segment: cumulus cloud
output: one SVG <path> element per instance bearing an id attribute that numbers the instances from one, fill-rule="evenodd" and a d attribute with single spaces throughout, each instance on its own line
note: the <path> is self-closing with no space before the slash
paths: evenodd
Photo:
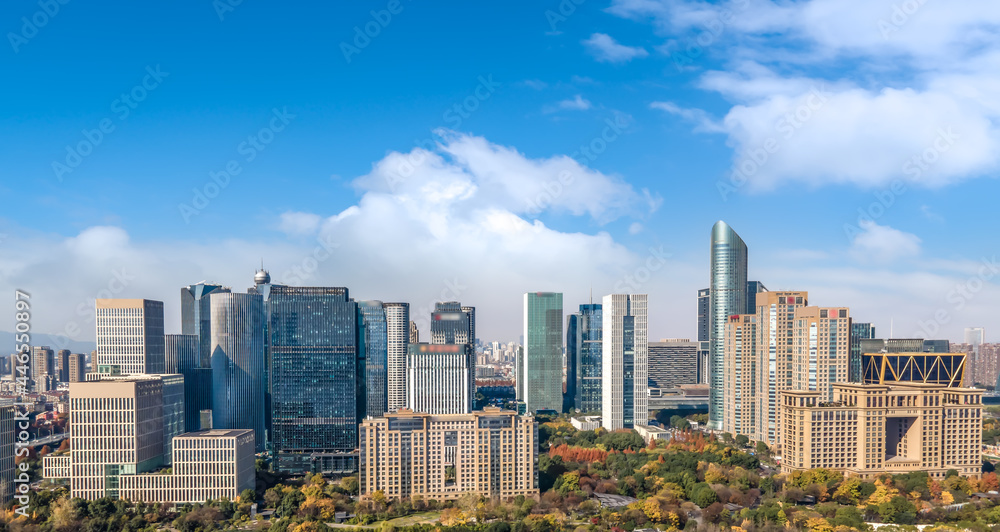
<path id="1" fill-rule="evenodd" d="M 863 221 L 860 224 L 860 232 L 854 236 L 850 250 L 851 255 L 859 262 L 889 264 L 899 259 L 915 257 L 920 254 L 921 246 L 921 239 L 913 234 L 901 231 L 891 227 L 879 225 L 875 222 Z"/>
<path id="2" fill-rule="evenodd" d="M 648 56 L 648 52 L 643 47 L 633 47 L 620 44 L 613 38 L 607 34 L 599 33 L 594 33 L 587 39 L 582 41 L 585 47 L 588 51 L 597 61 L 613 63 L 625 63 L 634 59 Z"/>
<path id="3" fill-rule="evenodd" d="M 290 235 L 297 235 L 313 233 L 318 228 L 322 218 L 317 214 L 298 212 L 287 212 L 280 215 L 279 230 Z"/>
<path id="4" fill-rule="evenodd" d="M 578 94 L 573 98 L 560 101 L 557 105 L 559 109 L 568 110 L 589 110 L 592 106 L 590 101 L 583 98 Z"/>

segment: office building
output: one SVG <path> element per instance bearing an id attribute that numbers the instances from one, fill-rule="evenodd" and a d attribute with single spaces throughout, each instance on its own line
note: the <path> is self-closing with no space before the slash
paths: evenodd
<path id="1" fill-rule="evenodd" d="M 225 498 L 236 502 L 242 491 L 256 488 L 254 442 L 253 430 L 212 430 L 186 433 L 173 438 L 173 464 L 171 473 L 126 475 L 120 477 L 120 498 L 134 502 L 190 504 Z"/>
<path id="2" fill-rule="evenodd" d="M 913 352 L 908 353 L 890 352 L 876 352 L 862 354 L 863 374 L 863 382 L 867 384 L 883 384 L 891 382 L 906 382 L 936 384 L 954 388 L 961 387 L 963 382 L 967 357 L 965 353 L 935 353 Z"/>
<path id="3" fill-rule="evenodd" d="M 229 293 L 231 288 L 203 281 L 180 289 L 181 305 L 181 334 L 186 335 L 193 335 L 198 337 L 200 355 L 198 367 L 211 368 L 211 312 L 209 295 L 215 293 Z"/>
<path id="4" fill-rule="evenodd" d="M 567 349 L 567 396 L 572 397 L 572 407 L 583 412 L 593 412 L 600 411 L 602 407 L 602 361 L 603 341 L 602 330 L 603 324 L 602 305 L 592 303 L 580 305 L 578 312 L 568 316 L 566 341 Z M 573 369 L 569 369 L 571 364 Z"/>
<path id="5" fill-rule="evenodd" d="M 883 384 L 835 384 L 832 401 L 825 401 L 822 391 L 785 391 L 781 397 L 782 432 L 782 473 L 789 473 L 819 468 L 841 471 L 848 475 L 871 479 L 883 474 L 900 474 L 921 471 L 938 480 L 945 478 L 950 469 L 964 476 L 978 478 L 982 470 L 982 390 L 950 387 L 937 384 L 887 382 Z"/>
<path id="6" fill-rule="evenodd" d="M 458 302 L 442 302 L 436 303 L 431 318 L 431 344 L 468 344 L 474 348 L 475 344 L 474 333 L 474 307 L 464 307 Z"/>
<path id="7" fill-rule="evenodd" d="M 964 343 L 968 344 L 974 348 L 974 349 L 985 342 L 985 333 L 984 328 L 980 327 L 964 328 Z"/>
<path id="8" fill-rule="evenodd" d="M 612 294 L 604 296 L 602 303 L 603 332 L 602 349 L 602 426 L 609 431 L 647 424 L 649 419 L 648 410 L 649 387 L 648 376 L 647 296 L 643 294 Z"/>
<path id="9" fill-rule="evenodd" d="M 167 373 L 181 373 L 185 370 L 200 367 L 200 354 L 199 337 L 196 335 L 174 334 L 169 334 L 164 336 L 165 354 L 165 364 Z"/>
<path id="10" fill-rule="evenodd" d="M 852 321 L 851 328 L 849 375 L 849 382 L 861 382 L 862 368 L 861 356 L 863 353 L 861 346 L 861 341 L 875 339 L 875 327 L 870 323 Z"/>
<path id="11" fill-rule="evenodd" d="M 793 380 L 796 367 L 793 361 L 795 314 L 797 309 L 808 306 L 808 293 L 804 291 L 777 291 L 758 294 L 757 300 L 756 325 L 757 373 L 756 393 L 758 402 L 757 413 L 757 426 L 755 432 L 749 436 L 752 440 L 764 441 L 770 444 L 776 444 L 778 419 L 778 396 L 783 391 L 793 389 Z"/>
<path id="12" fill-rule="evenodd" d="M 752 314 L 756 312 L 756 300 L 757 294 L 768 291 L 761 281 L 747 281 L 746 298 L 746 314 Z"/>
<path id="13" fill-rule="evenodd" d="M 524 373 L 524 351 L 522 346 L 516 346 L 515 363 L 515 399 L 518 401 L 523 403 L 525 399 L 524 389 L 525 385 L 525 379 L 522 377 Z"/>
<path id="14" fill-rule="evenodd" d="M 410 319 L 408 303 L 384 303 L 387 325 L 387 411 L 393 412 L 401 408 L 405 408 L 407 403 L 407 394 L 406 383 L 407 379 L 406 362 L 408 355 L 408 347 L 416 327 Z"/>
<path id="15" fill-rule="evenodd" d="M 860 349 L 862 354 L 869 353 L 878 353 L 882 352 L 891 353 L 918 353 L 924 351 L 924 340 L 911 338 L 907 339 L 860 339 Z"/>
<path id="16" fill-rule="evenodd" d="M 414 321 L 409 321 L 409 343 L 420 343 L 419 336 L 419 329 Z"/>
<path id="17" fill-rule="evenodd" d="M 759 429 L 760 402 L 758 397 L 759 365 L 759 355 L 756 343 L 757 314 L 731 316 L 725 329 L 724 356 L 724 380 L 727 384 L 724 391 L 723 399 L 727 406 L 721 431 L 736 435 L 756 436 Z"/>
<path id="18" fill-rule="evenodd" d="M 34 383 L 34 391 L 39 392 L 55 389 L 56 374 L 54 350 L 47 346 L 36 346 L 32 348 L 30 380 Z"/>
<path id="19" fill-rule="evenodd" d="M 210 307 L 212 390 L 212 428 L 225 429 L 254 429 L 257 453 L 265 451 L 265 408 L 264 395 L 267 384 L 265 369 L 264 309 L 262 295 L 255 293 L 240 293 L 218 292 L 209 295 Z"/>
<path id="20" fill-rule="evenodd" d="M 15 400 L 11 398 L 0 398 L 0 503 L 5 504 L 11 500 L 15 494 L 16 488 L 14 483 L 15 473 L 15 456 L 16 448 L 15 443 L 18 439 L 15 424 L 15 419 L 18 413 L 17 408 L 14 404 Z"/>
<path id="21" fill-rule="evenodd" d="M 95 371 L 100 373 L 143 374 L 159 374 L 165 372 L 164 319 L 162 302 L 142 299 L 96 299 L 97 356 L 93 362 Z"/>
<path id="22" fill-rule="evenodd" d="M 662 390 L 668 390 L 683 385 L 698 384 L 698 342 L 692 342 L 687 339 L 663 339 L 658 342 L 648 342 L 648 375 L 650 388 L 656 388 Z"/>
<path id="23" fill-rule="evenodd" d="M 86 356 L 85 354 L 71 353 L 69 357 L 68 382 L 82 382 L 86 380 L 85 376 L 87 371 Z"/>
<path id="24" fill-rule="evenodd" d="M 64 383 L 69 382 L 69 362 L 70 350 L 62 349 L 57 352 L 55 356 L 55 364 L 57 380 Z"/>
<path id="25" fill-rule="evenodd" d="M 366 407 L 361 417 L 370 416 L 380 416 L 388 411 L 387 405 L 388 397 L 387 386 L 388 348 L 387 323 L 385 309 L 381 301 L 363 301 L 358 303 L 358 307 L 362 315 L 364 328 L 365 370 L 365 378 L 367 382 Z"/>
<path id="26" fill-rule="evenodd" d="M 407 408 L 414 412 L 433 414 L 466 414 L 472 411 L 475 392 L 475 359 L 470 345 L 466 343 L 452 344 L 420 344 L 410 344 L 407 364 L 408 380 L 407 384 L 408 396 Z"/>
<path id="27" fill-rule="evenodd" d="M 562 293 L 544 292 L 533 292 L 524 294 L 524 356 L 523 373 L 518 373 L 516 379 L 525 381 L 522 390 L 528 413 L 544 409 L 561 411 L 562 405 L 563 375 L 562 353 L 563 333 L 562 328 L 563 316 Z"/>
<path id="28" fill-rule="evenodd" d="M 195 431 L 200 429 L 200 411 L 212 409 L 211 379 L 211 369 L 200 367 L 201 359 L 198 335 L 175 334 L 165 336 L 165 363 L 168 373 L 177 373 L 184 376 L 184 424 L 186 431 Z"/>
<path id="29" fill-rule="evenodd" d="M 276 470 L 294 473 L 310 472 L 314 453 L 348 453 L 357 447 L 357 428 L 366 407 L 365 388 L 364 327 L 359 327 L 359 320 L 363 321 L 356 302 L 350 299 L 346 287 L 293 287 L 271 284 L 268 303 L 270 319 L 271 395 L 272 448 L 276 456 Z M 213 420 L 217 428 L 238 428 L 218 425 L 218 414 L 213 412 Z"/>
<path id="30" fill-rule="evenodd" d="M 725 412 L 723 397 L 726 384 L 723 380 L 724 370 L 724 348 L 725 326 L 730 316 L 744 313 L 747 305 L 747 246 L 735 231 L 724 222 L 720 221 L 713 226 L 711 233 L 710 259 L 709 316 L 709 376 L 710 388 L 708 429 L 720 430 Z"/>
<path id="31" fill-rule="evenodd" d="M 472 346 L 474 352 L 475 350 L 477 341 L 476 340 L 476 316 L 475 307 L 471 306 L 463 306 L 459 309 L 468 316 L 469 324 L 469 342 Z"/>
<path id="32" fill-rule="evenodd" d="M 162 374 L 158 376 L 162 382 L 163 421 L 164 425 L 163 435 L 164 451 L 164 463 L 170 466 L 173 455 L 171 445 L 174 437 L 186 432 L 185 405 L 185 377 L 181 374 Z"/>
<path id="33" fill-rule="evenodd" d="M 533 417 L 493 408 L 467 414 L 435 415 L 404 410 L 384 417 L 366 419 L 361 426 L 360 459 L 360 493 L 363 498 L 380 491 L 387 499 L 408 499 L 419 495 L 425 500 L 455 500 L 471 492 L 487 498 L 505 500 L 520 496 L 538 499 L 538 429 Z"/>
<path id="34" fill-rule="evenodd" d="M 710 334 L 710 289 L 706 288 L 698 290 L 697 301 L 697 337 L 699 342 L 708 342 Z"/>
<path id="35" fill-rule="evenodd" d="M 92 500 L 104 497 L 119 498 L 120 477 L 154 471 L 163 466 L 164 452 L 163 382 L 159 377 L 147 375 L 137 375 L 70 384 L 70 414 L 73 421 L 73 442 L 71 450 L 72 472 L 70 487 L 74 497 Z"/>

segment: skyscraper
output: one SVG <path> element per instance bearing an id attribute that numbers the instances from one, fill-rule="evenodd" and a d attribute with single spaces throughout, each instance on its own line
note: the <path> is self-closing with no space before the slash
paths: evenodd
<path id="1" fill-rule="evenodd" d="M 774 443 L 777 436 L 779 395 L 783 391 L 793 389 L 793 380 L 795 371 L 804 369 L 793 364 L 795 315 L 796 309 L 808 306 L 808 293 L 804 291 L 779 291 L 765 293 L 757 298 L 756 326 L 757 374 L 756 392 L 758 404 L 756 430 L 750 439 Z"/>
<path id="2" fill-rule="evenodd" d="M 794 345 L 792 365 L 793 371 L 792 389 L 818 391 L 822 400 L 833 401 L 833 384 L 847 382 L 850 354 L 850 344 L 851 322 L 849 309 L 842 307 L 805 307 L 795 310 L 792 341 Z M 774 407 L 780 409 L 780 403 Z"/>
<path id="3" fill-rule="evenodd" d="M 708 342 L 710 335 L 710 289 L 706 288 L 698 290 L 697 303 L 697 340 L 700 342 Z"/>
<path id="4" fill-rule="evenodd" d="M 603 322 L 602 363 L 602 426 L 608 431 L 648 424 L 648 349 L 647 326 L 647 296 L 643 294 L 612 294 L 604 296 L 602 303 Z"/>
<path id="5" fill-rule="evenodd" d="M 167 373 L 180 373 L 184 370 L 199 367 L 200 365 L 200 354 L 199 337 L 196 335 L 174 334 L 169 334 L 165 336 L 165 364 Z"/>
<path id="6" fill-rule="evenodd" d="M 729 317 L 725 330 L 724 355 L 724 380 L 727 384 L 723 396 L 726 407 L 724 414 L 722 430 L 733 435 L 739 434 L 755 437 L 758 431 L 760 405 L 757 387 L 760 370 L 760 361 L 756 343 L 757 314 L 743 314 Z"/>
<path id="7" fill-rule="evenodd" d="M 199 340 L 200 357 L 198 367 L 206 368 L 211 367 L 211 327 L 209 295 L 213 293 L 227 293 L 231 290 L 224 286 L 203 281 L 180 289 L 181 307 L 181 333 L 185 335 L 193 335 L 198 336 Z"/>
<path id="8" fill-rule="evenodd" d="M 408 396 L 407 408 L 415 412 L 431 414 L 459 414 L 472 412 L 475 392 L 475 358 L 470 345 L 466 343 L 432 344 L 410 344 L 407 364 L 408 380 L 407 384 Z"/>
<path id="9" fill-rule="evenodd" d="M 415 328 L 410 320 L 408 303 L 384 303 L 387 327 L 387 411 L 393 412 L 406 407 L 407 401 L 406 383 L 407 379 L 406 363 L 411 334 L 411 327 Z"/>
<path id="10" fill-rule="evenodd" d="M 710 253 L 709 336 L 709 357 L 710 361 L 709 376 L 710 387 L 708 428 L 715 430 L 721 429 L 725 408 L 723 397 L 725 384 L 724 379 L 724 345 L 725 325 L 730 316 L 743 313 L 746 309 L 747 271 L 747 246 L 735 231 L 723 221 L 719 221 L 712 227 Z"/>
<path id="11" fill-rule="evenodd" d="M 415 322 L 411 320 L 409 323 L 409 343 L 419 343 L 419 330 Z"/>
<path id="12" fill-rule="evenodd" d="M 474 348 L 475 343 L 474 334 L 474 307 L 463 307 L 458 301 L 436 303 L 431 318 L 431 344 L 469 344 Z"/>
<path id="13" fill-rule="evenodd" d="M 572 362 L 574 371 L 567 370 L 567 395 L 572 401 L 571 406 L 583 412 L 593 412 L 600 411 L 602 407 L 602 360 L 603 340 L 602 333 L 603 321 L 601 304 L 585 304 L 579 306 L 579 312 L 568 316 L 567 337 L 567 366 Z M 571 395 L 571 382 L 573 382 Z"/>
<path id="14" fill-rule="evenodd" d="M 65 349 L 57 351 L 55 358 L 55 363 L 57 378 L 58 382 L 69 382 L 69 361 L 70 351 Z"/>
<path id="15" fill-rule="evenodd" d="M 349 452 L 357 447 L 357 428 L 366 407 L 366 390 L 363 328 L 358 323 L 362 318 L 356 302 L 350 299 L 347 288 L 337 287 L 294 287 L 271 285 L 268 299 L 271 370 L 271 401 L 272 445 L 277 457 L 277 470 L 299 473 L 311 471 L 312 454 Z"/>
<path id="16" fill-rule="evenodd" d="M 178 373 L 184 376 L 184 420 L 185 430 L 190 431 L 200 430 L 200 411 L 212 409 L 211 378 L 211 370 L 207 368 L 200 368 L 201 353 L 198 335 L 181 335 L 165 335 L 166 366 L 169 373 Z"/>
<path id="17" fill-rule="evenodd" d="M 382 416 L 388 411 L 387 406 L 388 397 L 387 393 L 388 339 L 386 313 L 382 301 L 363 301 L 358 303 L 358 307 L 362 314 L 365 334 L 364 339 L 367 388 L 366 408 L 363 416 Z"/>
<path id="18" fill-rule="evenodd" d="M 852 322 L 851 327 L 850 352 L 849 373 L 849 382 L 857 383 L 862 381 L 862 359 L 861 340 L 875 338 L 875 328 L 871 323 L 861 322 Z"/>
<path id="19" fill-rule="evenodd" d="M 93 369 L 100 373 L 143 374 L 162 374 L 165 370 L 163 302 L 141 299 L 96 299 L 97 354 Z"/>
<path id="20" fill-rule="evenodd" d="M 964 339 L 965 343 L 975 347 L 985 343 L 985 335 L 984 328 L 980 327 L 974 327 L 970 328 L 965 328 L 964 333 Z"/>
<path id="21" fill-rule="evenodd" d="M 524 293 L 524 335 L 525 339 L 523 373 L 515 378 L 524 381 L 523 392 L 528 413 L 543 409 L 560 411 L 562 407 L 562 328 L 563 316 L 562 293 L 542 292 Z"/>
<path id="22" fill-rule="evenodd" d="M 252 429 L 255 433 L 255 448 L 258 453 L 264 451 L 266 438 L 264 393 L 267 386 L 264 361 L 265 346 L 263 297 L 256 293 L 239 293 L 217 292 L 210 295 L 210 308 L 212 388 L 212 418 L 213 428 L 226 429 Z"/>
<path id="23" fill-rule="evenodd" d="M 30 368 L 31 372 L 30 378 L 34 383 L 34 391 L 48 391 L 54 388 L 55 360 L 54 352 L 49 346 L 34 346 L 32 350 L 31 364 Z"/>
<path id="24" fill-rule="evenodd" d="M 476 316 L 475 307 L 471 306 L 462 306 L 460 310 L 468 315 L 469 319 L 469 342 L 471 345 L 473 350 L 473 354 L 475 353 L 476 343 Z"/>
<path id="25" fill-rule="evenodd" d="M 740 313 L 752 314 L 756 312 L 756 297 L 758 293 L 767 292 L 767 288 L 759 281 L 747 281 L 746 310 Z"/>

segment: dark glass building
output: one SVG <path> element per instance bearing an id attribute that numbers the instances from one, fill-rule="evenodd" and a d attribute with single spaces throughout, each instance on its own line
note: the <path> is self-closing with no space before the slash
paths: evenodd
<path id="1" fill-rule="evenodd" d="M 200 413 L 204 410 L 211 410 L 212 406 L 211 385 L 211 373 L 210 368 L 200 368 L 200 355 L 199 336 L 181 334 L 179 335 L 165 335 L 165 356 L 167 373 L 177 373 L 184 376 L 184 425 L 186 431 L 194 431 L 201 430 Z"/>
<path id="2" fill-rule="evenodd" d="M 211 366 L 210 358 L 211 354 L 211 321 L 209 295 L 213 293 L 221 293 L 230 292 L 230 288 L 204 281 L 196 284 L 181 288 L 181 334 L 198 336 L 199 340 L 200 352 L 198 367 L 207 368 Z"/>
<path id="3" fill-rule="evenodd" d="M 251 429 L 255 431 L 255 452 L 264 452 L 267 438 L 265 427 L 265 405 L 264 400 L 266 385 L 265 366 L 264 309 L 262 296 L 255 293 L 214 293 L 209 296 L 211 312 L 212 427 L 220 429 Z"/>
<path id="4" fill-rule="evenodd" d="M 347 287 L 292 287 L 271 284 L 268 299 L 271 400 L 272 450 L 276 458 L 275 466 L 279 471 L 293 473 L 315 472 L 314 462 L 319 461 L 325 456 L 350 454 L 358 445 L 358 425 L 363 418 L 366 407 L 364 320 L 357 303 L 349 298 Z"/>
<path id="5" fill-rule="evenodd" d="M 567 339 L 567 397 L 572 399 L 571 406 L 583 412 L 596 412 L 602 409 L 602 304 L 585 304 L 579 306 L 579 312 L 568 316 Z M 573 371 L 568 370 L 572 364 Z"/>
<path id="6" fill-rule="evenodd" d="M 362 315 L 366 351 L 365 355 L 367 390 L 367 405 L 363 416 L 381 416 L 388 411 L 387 396 L 387 324 L 385 308 L 381 301 L 363 301 L 358 303 L 358 307 Z"/>

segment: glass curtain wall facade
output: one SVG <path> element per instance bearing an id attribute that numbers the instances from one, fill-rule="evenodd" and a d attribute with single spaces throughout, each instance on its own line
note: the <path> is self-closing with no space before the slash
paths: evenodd
<path id="1" fill-rule="evenodd" d="M 226 429 L 253 429 L 255 433 L 255 452 L 264 452 L 266 443 L 264 397 L 266 385 L 264 358 L 265 351 L 263 298 L 260 294 L 214 293 L 209 296 L 211 315 L 212 418 L 213 428 Z"/>
<path id="2" fill-rule="evenodd" d="M 523 392 L 528 413 L 543 409 L 560 411 L 562 407 L 562 369 L 563 316 L 562 293 L 542 292 L 524 294 L 524 326 L 525 336 L 523 374 L 516 377 L 524 382 Z"/>
<path id="3" fill-rule="evenodd" d="M 744 313 L 746 309 L 747 277 L 747 246 L 735 231 L 724 222 L 720 221 L 713 226 L 711 234 L 710 259 L 709 330 L 709 382 L 710 386 L 709 405 L 709 429 L 720 431 L 725 412 L 724 395 L 724 352 L 725 326 L 730 316 Z"/>
<path id="4" fill-rule="evenodd" d="M 570 316 L 567 338 L 567 364 L 572 360 L 575 366 L 573 391 L 574 407 L 583 412 L 596 412 L 602 409 L 601 393 L 602 385 L 601 377 L 602 373 L 602 304 L 584 304 L 579 307 L 579 312 Z M 567 375 L 567 395 L 570 388 L 570 375 L 568 370 Z"/>
<path id="5" fill-rule="evenodd" d="M 388 399 L 387 390 L 388 343 L 386 313 L 382 301 L 365 301 L 357 303 L 363 318 L 365 345 L 365 357 L 367 388 L 366 408 L 362 417 L 369 416 L 382 416 L 388 411 L 387 404 Z"/>

